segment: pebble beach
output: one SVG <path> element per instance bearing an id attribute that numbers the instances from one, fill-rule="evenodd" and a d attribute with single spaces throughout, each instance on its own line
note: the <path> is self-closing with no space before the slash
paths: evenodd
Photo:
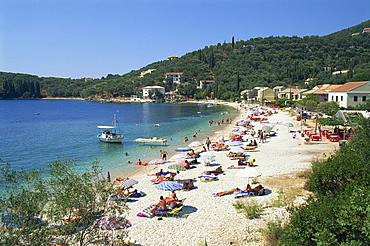
<path id="1" fill-rule="evenodd" d="M 205 171 L 213 170 L 218 166 L 207 166 L 202 163 L 193 164 L 193 168 L 180 172 L 175 179 L 194 179 L 195 188 L 189 191 L 176 191 L 177 197 L 185 200 L 183 209 L 175 216 L 168 216 L 140 217 L 136 215 L 149 206 L 158 202 L 160 196 L 170 196 L 170 192 L 158 190 L 151 181 L 154 177 L 147 174 L 156 173 L 161 169 L 170 171 L 167 167 L 174 163 L 168 162 L 161 165 L 152 165 L 144 166 L 138 171 L 129 175 L 128 177 L 139 181 L 134 188 L 145 193 L 145 196 L 127 201 L 128 210 L 125 216 L 133 225 L 127 229 L 129 241 L 135 241 L 136 245 L 151 246 L 187 245 L 196 246 L 205 242 L 209 245 L 264 245 L 263 239 L 260 228 L 264 228 L 269 221 L 285 221 L 289 216 L 284 208 L 271 206 L 272 202 L 280 195 L 279 179 L 310 168 L 313 160 L 325 158 L 335 152 L 339 147 L 338 143 L 331 142 L 323 138 L 322 141 L 307 142 L 298 132 L 293 139 L 293 132 L 302 129 L 301 123 L 289 115 L 288 111 L 278 110 L 273 114 L 267 117 L 267 121 L 274 126 L 273 130 L 277 133 L 274 137 L 267 138 L 265 143 L 259 143 L 258 148 L 252 151 L 247 151 L 247 158 L 256 158 L 255 167 L 262 175 L 255 180 L 253 184 L 245 178 L 236 175 L 239 169 L 230 169 L 230 167 L 238 167 L 237 160 L 231 159 L 227 156 L 228 151 L 208 151 L 215 155 L 214 164 L 221 166 L 224 172 L 218 176 L 218 180 L 210 182 L 201 182 L 198 177 Z M 244 215 L 238 212 L 232 204 L 247 199 L 254 199 L 265 208 L 263 214 L 260 218 L 251 220 Z M 248 182 L 254 187 L 257 183 L 263 185 L 266 189 L 266 194 L 261 196 L 236 198 L 234 193 L 220 197 L 216 197 L 211 194 L 235 188 L 245 189 Z M 226 126 L 222 135 L 227 145 L 233 126 L 243 117 L 251 114 L 250 109 L 240 108 L 238 116 L 234 119 L 232 124 Z M 260 122 L 250 122 L 256 131 L 263 126 Z M 218 142 L 222 134 L 216 134 L 210 137 L 212 142 Z M 295 203 L 302 203 L 304 200 L 303 196 L 296 199 Z M 293 122 L 293 127 L 286 127 L 285 122 Z M 238 108 L 239 104 L 227 104 Z M 201 150 L 198 146 L 194 151 Z"/>

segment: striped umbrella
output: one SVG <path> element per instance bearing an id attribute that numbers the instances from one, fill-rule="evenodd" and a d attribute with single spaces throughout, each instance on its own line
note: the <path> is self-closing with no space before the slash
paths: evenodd
<path id="1" fill-rule="evenodd" d="M 97 226 L 99 229 L 104 230 L 116 230 L 125 229 L 132 226 L 132 225 L 129 220 L 126 219 L 122 217 L 113 217 L 105 215 L 105 216 L 102 217 L 96 220 L 93 224 L 93 226 Z"/>
<path id="2" fill-rule="evenodd" d="M 174 181 L 165 181 L 155 186 L 155 187 L 160 190 L 170 191 L 183 189 L 183 185 Z"/>

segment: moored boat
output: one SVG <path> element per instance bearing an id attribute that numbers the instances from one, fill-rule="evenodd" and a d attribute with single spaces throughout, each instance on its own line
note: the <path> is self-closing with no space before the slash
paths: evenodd
<path id="1" fill-rule="evenodd" d="M 115 113 L 114 115 L 113 126 L 97 126 L 98 130 L 99 128 L 99 133 L 97 136 L 100 141 L 110 143 L 121 143 L 123 140 L 123 135 L 119 133 L 119 129 L 117 126 L 117 121 Z"/>

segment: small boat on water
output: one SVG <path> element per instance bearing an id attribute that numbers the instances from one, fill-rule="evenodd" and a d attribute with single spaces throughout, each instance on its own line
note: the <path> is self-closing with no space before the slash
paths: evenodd
<path id="1" fill-rule="evenodd" d="M 100 141 L 110 143 L 121 143 L 123 140 L 123 135 L 119 133 L 119 128 L 117 127 L 117 123 L 116 114 L 114 114 L 113 126 L 97 126 L 98 130 L 99 128 L 99 133 L 97 136 Z"/>
<path id="2" fill-rule="evenodd" d="M 155 143 L 159 143 L 164 145 L 167 141 L 166 139 L 154 137 L 155 138 L 149 138 L 151 139 L 145 138 L 138 138 L 133 141 L 136 142 L 140 142 L 145 144 L 147 143 L 151 144 Z"/>

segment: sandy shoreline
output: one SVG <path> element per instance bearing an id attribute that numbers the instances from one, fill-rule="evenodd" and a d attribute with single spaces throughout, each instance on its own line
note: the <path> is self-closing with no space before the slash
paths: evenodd
<path id="1" fill-rule="evenodd" d="M 149 165 L 147 166 L 138 166 L 138 169 L 134 171 L 123 171 L 111 173 L 110 172 L 111 178 L 113 180 L 118 177 L 132 177 L 140 175 L 149 173 L 158 168 L 158 166 L 153 165 Z M 235 121 L 236 119 L 240 119 L 243 114 L 243 112 L 239 109 L 239 105 L 236 103 L 231 103 L 216 101 L 188 101 L 185 103 L 199 103 L 216 104 L 220 104 L 232 107 L 236 109 L 237 111 L 237 115 L 231 120 Z M 234 127 L 234 124 L 227 124 L 229 125 L 224 124 L 222 128 L 218 127 L 217 130 L 220 130 L 226 132 L 224 133 L 231 132 L 232 127 Z M 220 136 L 214 133 L 208 137 L 211 139 L 216 139 Z M 168 160 L 171 156 L 171 155 L 177 153 L 174 151 L 167 151 L 171 153 L 169 153 Z M 183 145 L 185 146 L 190 143 L 191 143 L 193 139 L 189 139 L 188 143 Z M 205 140 L 206 139 L 195 139 L 198 141 L 202 141 L 204 144 Z M 158 153 L 158 157 L 159 159 L 159 155 Z M 227 117 L 227 115 L 224 116 Z M 194 149 L 197 150 L 197 148 Z M 140 159 L 140 157 L 137 158 Z"/>
<path id="2" fill-rule="evenodd" d="M 229 159 L 226 155 L 227 151 L 212 152 L 216 155 L 216 163 L 220 163 L 225 173 L 219 176 L 219 180 L 212 182 L 200 182 L 198 178 L 204 170 L 211 170 L 216 167 L 206 167 L 202 164 L 196 164 L 195 168 L 180 172 L 179 179 L 198 179 L 195 183 L 196 189 L 189 191 L 177 191 L 179 199 L 186 198 L 185 206 L 177 217 L 165 217 L 159 221 L 156 216 L 152 218 L 138 217 L 136 214 L 159 200 L 159 196 L 169 196 L 170 192 L 157 190 L 150 181 L 154 176 L 147 176 L 147 173 L 152 173 L 160 169 L 167 170 L 168 163 L 156 166 L 146 166 L 129 175 L 140 182 L 134 187 L 148 194 L 136 200 L 127 202 L 129 209 L 125 215 L 134 225 L 128 229 L 129 238 L 134 239 L 138 245 L 152 246 L 167 245 L 197 245 L 207 239 L 208 245 L 230 245 L 230 241 L 235 245 L 262 245 L 260 229 L 270 220 L 283 219 L 286 215 L 284 209 L 271 207 L 267 208 L 264 215 L 260 219 L 250 220 L 243 215 L 238 213 L 232 205 L 236 200 L 234 195 L 228 195 L 221 197 L 213 197 L 212 193 L 228 190 L 237 187 L 244 189 L 247 183 L 247 179 L 235 176 L 238 169 L 226 169 L 231 166 L 237 166 L 237 161 Z M 267 118 L 272 123 L 277 123 L 273 129 L 278 133 L 276 137 L 268 138 L 266 143 L 260 144 L 257 151 L 249 152 L 250 157 L 256 158 L 257 169 L 263 174 L 258 180 L 262 185 L 269 180 L 270 186 L 265 187 L 270 190 L 267 195 L 257 197 L 241 198 L 237 200 L 250 199 L 255 199 L 260 203 L 266 206 L 277 197 L 280 188 L 273 185 L 275 177 L 310 168 L 313 159 L 322 157 L 324 152 L 328 155 L 338 148 L 338 143 L 331 143 L 326 140 L 313 144 L 305 144 L 301 137 L 293 139 L 289 130 L 300 130 L 300 125 L 289 116 L 287 112 L 280 112 Z M 243 115 L 248 115 L 247 111 L 241 110 L 233 123 Z M 290 121 L 295 125 L 289 129 L 281 123 Z M 234 124 L 225 126 L 225 132 L 229 134 Z M 256 130 L 260 129 L 262 125 L 258 122 L 252 122 Z M 212 135 L 210 140 L 218 140 L 219 135 Z"/>

